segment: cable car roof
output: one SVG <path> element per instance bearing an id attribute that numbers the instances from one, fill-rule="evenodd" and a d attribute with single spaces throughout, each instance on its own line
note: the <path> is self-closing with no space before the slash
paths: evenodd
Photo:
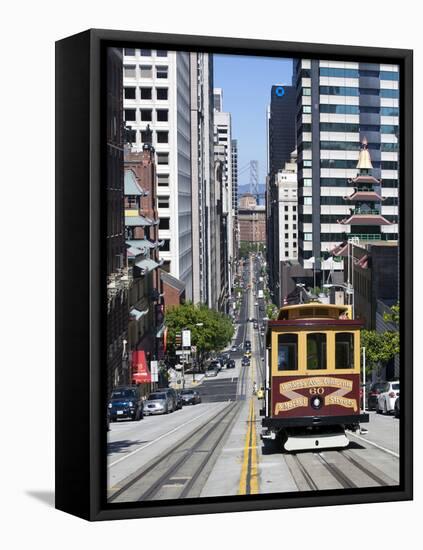
<path id="1" fill-rule="evenodd" d="M 344 305 L 324 304 L 316 301 L 302 304 L 291 305 L 280 308 L 277 320 L 310 319 L 352 319 L 352 309 L 350 305 Z"/>

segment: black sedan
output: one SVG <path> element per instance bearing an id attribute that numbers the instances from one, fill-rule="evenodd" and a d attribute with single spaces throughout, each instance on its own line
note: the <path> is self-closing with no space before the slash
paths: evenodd
<path id="1" fill-rule="evenodd" d="M 197 391 L 189 389 L 185 389 L 180 392 L 181 397 L 183 406 L 184 405 L 194 405 L 200 403 L 201 403 L 201 397 Z"/>

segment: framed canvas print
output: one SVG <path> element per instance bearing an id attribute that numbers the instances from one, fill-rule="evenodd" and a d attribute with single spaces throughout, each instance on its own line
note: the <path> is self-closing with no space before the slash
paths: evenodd
<path id="1" fill-rule="evenodd" d="M 56 327 L 56 507 L 86 519 L 97 520 L 405 500 L 412 497 L 412 52 L 408 50 L 98 30 L 90 30 L 57 42 L 56 49 Z"/>

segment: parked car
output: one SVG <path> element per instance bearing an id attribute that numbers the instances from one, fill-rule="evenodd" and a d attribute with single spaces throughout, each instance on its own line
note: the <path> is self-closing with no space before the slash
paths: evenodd
<path id="1" fill-rule="evenodd" d="M 223 366 L 223 362 L 221 360 L 217 359 L 213 360 L 212 360 L 209 366 L 209 368 L 213 368 L 217 370 L 219 373 Z"/>
<path id="2" fill-rule="evenodd" d="M 219 372 L 216 365 L 210 364 L 206 371 L 205 372 L 205 377 L 213 377 L 217 376 L 218 372 Z"/>
<path id="3" fill-rule="evenodd" d="M 378 382 L 373 384 L 372 384 L 367 392 L 367 406 L 368 410 L 376 410 L 377 403 L 379 394 L 383 391 L 386 386 L 387 382 Z"/>
<path id="4" fill-rule="evenodd" d="M 386 382 L 385 386 L 381 392 L 379 393 L 376 408 L 376 413 L 392 413 L 395 409 L 395 401 L 397 397 L 399 397 L 400 384 L 399 381 L 395 381 L 391 382 Z"/>
<path id="5" fill-rule="evenodd" d="M 236 353 L 238 350 L 238 346 L 234 345 L 231 347 L 231 352 Z"/>
<path id="6" fill-rule="evenodd" d="M 169 388 L 160 388 L 156 391 L 160 392 L 164 392 L 168 394 L 172 400 L 171 411 L 172 412 L 178 408 L 178 399 L 176 390 L 168 387 Z"/>
<path id="7" fill-rule="evenodd" d="M 201 397 L 198 391 L 190 389 L 185 389 L 181 391 L 181 396 L 183 405 L 188 405 L 192 404 L 193 405 L 201 403 Z"/>
<path id="8" fill-rule="evenodd" d="M 394 410 L 394 414 L 395 418 L 399 418 L 400 416 L 400 396 L 398 396 L 395 401 Z"/>
<path id="9" fill-rule="evenodd" d="M 250 366 L 250 360 L 248 356 L 244 356 L 242 359 L 242 366 Z"/>
<path id="10" fill-rule="evenodd" d="M 230 359 L 227 364 L 227 366 L 226 364 L 227 369 L 235 368 L 236 364 L 235 365 L 235 360 L 231 359 Z"/>
<path id="11" fill-rule="evenodd" d="M 176 391 L 177 397 L 177 410 L 180 409 L 182 409 L 183 403 L 182 394 L 181 396 L 181 391 Z"/>
<path id="12" fill-rule="evenodd" d="M 173 402 L 172 398 L 170 394 L 164 391 L 157 391 L 150 394 L 144 404 L 144 415 L 167 414 L 173 410 Z"/>
<path id="13" fill-rule="evenodd" d="M 110 421 L 127 418 L 137 421 L 143 418 L 143 401 L 138 386 L 134 385 L 127 386 L 118 386 L 112 391 L 108 406 L 110 418 Z"/>

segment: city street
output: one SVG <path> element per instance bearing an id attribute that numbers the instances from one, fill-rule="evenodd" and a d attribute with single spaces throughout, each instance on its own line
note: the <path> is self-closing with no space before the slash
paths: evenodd
<path id="1" fill-rule="evenodd" d="M 252 353 L 250 366 L 241 366 L 242 350 L 232 354 L 236 363 L 236 369 L 224 369 L 214 378 L 204 378 L 195 386 L 202 398 L 202 403 L 184 408 L 167 415 L 145 417 L 142 421 L 112 423 L 108 441 L 108 488 L 110 501 L 115 502 L 213 496 L 396 485 L 399 480 L 399 420 L 392 416 L 378 415 L 370 411 L 369 433 L 347 433 L 350 443 L 348 449 L 290 453 L 282 452 L 273 441 L 263 444 L 260 438 L 262 401 L 253 395 L 253 382 L 260 388 L 264 377 L 264 352 L 263 339 L 248 319 L 255 318 L 260 323 L 265 314 L 263 307 L 256 306 L 253 278 L 259 281 L 258 265 L 251 260 L 244 269 L 244 290 L 238 326 L 232 344 L 239 345 L 250 339 Z"/>

